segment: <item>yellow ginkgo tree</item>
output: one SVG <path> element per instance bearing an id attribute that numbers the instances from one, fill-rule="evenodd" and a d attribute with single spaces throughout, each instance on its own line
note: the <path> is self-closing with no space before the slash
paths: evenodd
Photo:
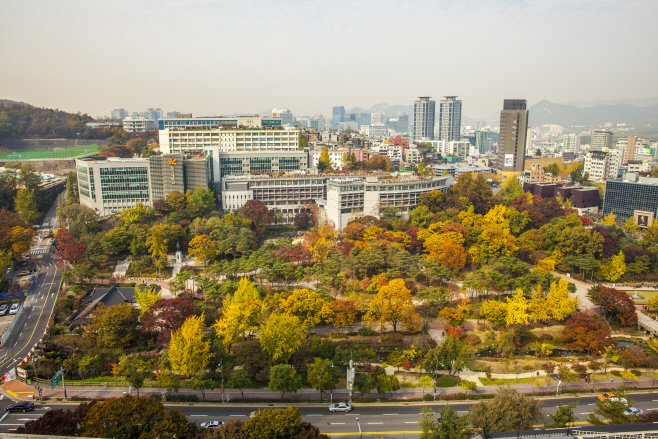
<path id="1" fill-rule="evenodd" d="M 168 353 L 169 360 L 172 370 L 180 374 L 187 375 L 194 375 L 203 371 L 207 366 L 211 356 L 210 349 L 210 341 L 207 340 L 203 332 L 204 326 L 204 314 L 200 316 L 191 316 L 185 321 L 179 330 L 172 333 L 171 344 Z"/>

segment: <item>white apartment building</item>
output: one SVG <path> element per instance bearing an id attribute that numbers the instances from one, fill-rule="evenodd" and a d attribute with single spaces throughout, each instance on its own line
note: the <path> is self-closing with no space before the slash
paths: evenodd
<path id="1" fill-rule="evenodd" d="M 327 183 L 327 197 L 324 209 L 328 222 L 338 230 L 342 230 L 353 216 L 370 215 L 380 219 L 380 210 L 387 207 L 395 207 L 403 217 L 418 204 L 419 199 L 422 194 L 435 190 L 446 192 L 453 182 L 452 176 L 429 177 L 413 176 L 389 176 L 385 177 L 368 176 L 362 177 L 330 178 Z"/>
<path id="2" fill-rule="evenodd" d="M 220 151 L 270 151 L 275 150 L 290 151 L 298 149 L 299 143 L 299 133 L 295 130 L 267 130 L 263 129 L 225 130 L 214 129 L 182 130 L 167 128 L 159 131 L 159 140 L 161 151 L 165 153 L 174 153 L 208 151 L 214 149 Z"/>
<path id="3" fill-rule="evenodd" d="M 627 165 L 627 173 L 638 172 L 652 172 L 656 167 L 649 161 L 643 161 L 635 160 L 633 161 L 629 161 Z"/>
<path id="4" fill-rule="evenodd" d="M 328 149 L 328 152 L 332 167 L 334 169 L 342 168 L 344 164 L 343 158 L 344 154 L 349 152 L 349 148 L 338 148 L 336 149 Z M 316 168 L 319 162 L 319 159 L 322 152 L 322 148 L 314 150 L 313 155 L 313 167 Z"/>
<path id="5" fill-rule="evenodd" d="M 472 144 L 467 140 L 462 140 L 458 141 L 448 141 L 447 146 L 448 154 L 452 154 L 458 156 L 462 160 L 466 159 L 471 154 L 471 150 Z"/>
<path id="6" fill-rule="evenodd" d="M 389 127 L 386 125 L 379 123 L 380 124 L 362 125 L 359 132 L 365 136 L 368 136 L 374 139 L 383 139 L 389 137 Z"/>
<path id="7" fill-rule="evenodd" d="M 591 181 L 603 182 L 617 177 L 619 170 L 619 162 L 620 158 L 624 153 L 620 150 L 613 150 L 617 152 L 610 154 L 603 151 L 593 151 L 586 154 L 585 159 L 583 174 L 588 173 Z"/>
<path id="8" fill-rule="evenodd" d="M 573 133 L 563 135 L 563 139 L 562 152 L 572 152 L 578 154 L 580 150 L 580 135 Z"/>
<path id="9" fill-rule="evenodd" d="M 142 117 L 126 117 L 122 122 L 124 130 L 128 132 L 141 132 L 152 131 L 156 130 L 156 124 L 155 120 Z"/>
<path id="10" fill-rule="evenodd" d="M 375 145 L 371 149 L 372 151 L 382 155 L 388 156 L 392 161 L 403 161 L 403 150 L 402 146 L 389 144 L 387 140 L 383 142 Z"/>

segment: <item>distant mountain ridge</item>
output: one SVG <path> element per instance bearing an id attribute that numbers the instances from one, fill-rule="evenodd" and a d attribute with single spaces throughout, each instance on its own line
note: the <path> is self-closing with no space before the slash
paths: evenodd
<path id="1" fill-rule="evenodd" d="M 553 103 L 547 100 L 543 100 L 529 108 L 529 125 L 538 126 L 546 124 L 554 124 L 567 127 L 572 126 L 597 127 L 611 122 L 614 126 L 624 123 L 629 127 L 637 128 L 648 125 L 658 125 L 658 104 L 651 105 L 631 104 L 615 104 L 597 105 L 589 107 L 578 107 L 574 105 L 570 105 Z"/>

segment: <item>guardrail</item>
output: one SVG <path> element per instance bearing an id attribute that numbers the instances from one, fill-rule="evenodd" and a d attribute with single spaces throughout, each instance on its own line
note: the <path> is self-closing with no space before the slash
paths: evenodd
<path id="1" fill-rule="evenodd" d="M 6 331 L 0 340 L 0 347 L 2 347 L 6 345 L 6 343 L 10 336 L 12 331 L 16 325 L 19 318 L 22 314 L 24 308 L 21 304 L 18 311 L 15 315 Z"/>

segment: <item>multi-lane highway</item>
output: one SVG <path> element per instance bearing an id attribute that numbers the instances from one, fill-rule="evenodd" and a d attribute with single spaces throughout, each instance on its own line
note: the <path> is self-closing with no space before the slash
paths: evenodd
<path id="1" fill-rule="evenodd" d="M 311 404 L 298 406 L 303 414 L 303 420 L 318 426 L 323 433 L 348 439 L 359 439 L 359 424 L 364 437 L 384 437 L 388 439 L 418 438 L 420 431 L 421 408 L 431 407 L 437 415 L 445 403 L 422 403 L 396 404 L 386 404 L 356 405 L 351 413 L 329 413 L 328 404 Z M 214 420 L 225 421 L 230 418 L 246 420 L 253 411 L 273 406 L 265 404 L 258 405 L 220 404 L 167 404 L 167 410 L 178 409 L 193 422 L 199 423 Z M 78 403 L 45 402 L 38 404 L 34 412 L 8 414 L 0 420 L 0 431 L 5 432 L 13 430 L 30 420 L 37 419 L 51 409 L 74 409 Z M 542 400 L 545 413 L 553 413 L 558 405 L 578 401 L 578 406 L 573 412 L 579 419 L 576 429 L 588 425 L 586 421 L 590 411 L 595 409 L 596 395 L 550 398 Z M 628 396 L 637 401 L 634 406 L 646 411 L 658 409 L 658 393 L 633 393 Z M 475 402 L 456 402 L 450 405 L 461 415 L 467 413 Z"/>
<path id="2" fill-rule="evenodd" d="M 24 308 L 5 346 L 0 347 L 0 374 L 4 374 L 20 363 L 44 334 L 54 308 L 62 278 L 61 271 L 53 262 L 54 249 L 49 240 L 39 234 L 34 240 L 34 244 L 30 251 L 31 259 L 39 270 L 36 284 L 29 296 L 19 299 Z M 42 221 L 42 226 L 56 228 L 56 201 Z"/>

